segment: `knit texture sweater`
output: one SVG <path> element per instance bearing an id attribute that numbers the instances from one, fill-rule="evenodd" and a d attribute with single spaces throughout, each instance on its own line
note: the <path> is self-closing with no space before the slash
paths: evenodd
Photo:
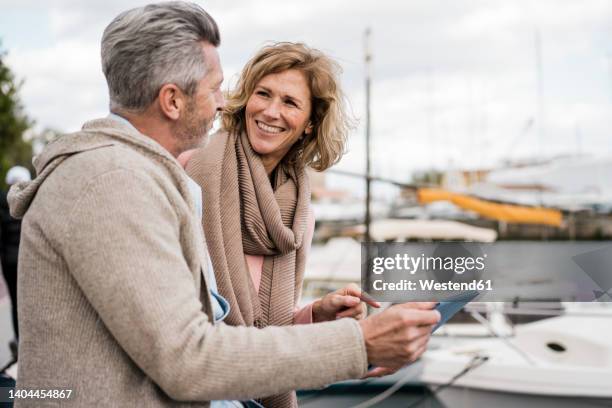
<path id="1" fill-rule="evenodd" d="M 19 270 L 20 358 L 18 388 L 73 389 L 72 400 L 17 400 L 16 407 L 72 406 L 85 407 L 160 407 L 207 406 L 210 400 L 259 398 L 300 388 L 312 388 L 366 374 L 367 365 L 365 348 L 359 324 L 351 319 L 313 325 L 257 328 L 235 327 L 213 322 L 206 278 L 207 253 L 184 172 L 178 162 L 155 141 L 110 118 L 87 122 L 80 132 L 64 136 L 49 145 L 35 162 L 38 176 L 31 182 L 14 185 L 8 197 L 13 216 L 23 217 Z"/>

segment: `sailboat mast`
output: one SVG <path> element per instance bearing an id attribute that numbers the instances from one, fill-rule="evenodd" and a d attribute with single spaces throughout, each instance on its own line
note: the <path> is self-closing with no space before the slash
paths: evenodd
<path id="1" fill-rule="evenodd" d="M 371 60 L 372 58 L 369 44 L 371 31 L 369 27 L 365 31 L 364 41 L 365 49 L 365 72 L 366 70 L 365 81 L 366 109 L 365 122 L 366 154 L 366 188 L 365 211 L 365 242 L 367 243 L 371 242 L 370 226 L 371 222 L 370 204 L 371 198 L 371 187 L 370 146 L 370 134 L 371 130 L 370 111 L 370 99 L 371 77 Z"/>

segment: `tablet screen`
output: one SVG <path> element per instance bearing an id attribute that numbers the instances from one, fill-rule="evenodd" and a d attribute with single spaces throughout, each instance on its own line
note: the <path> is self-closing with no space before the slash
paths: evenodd
<path id="1" fill-rule="evenodd" d="M 464 306 L 475 298 L 480 293 L 477 291 L 468 291 L 460 294 L 445 301 L 441 302 L 436 306 L 436 310 L 440 311 L 441 318 L 437 325 L 433 328 L 432 333 L 436 331 L 440 327 L 448 321 L 453 316 L 461 310 Z"/>

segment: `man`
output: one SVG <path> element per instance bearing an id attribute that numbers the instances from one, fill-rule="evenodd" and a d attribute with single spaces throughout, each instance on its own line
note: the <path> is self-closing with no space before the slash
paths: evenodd
<path id="1" fill-rule="evenodd" d="M 220 88 L 223 77 L 216 48 L 220 41 L 215 21 L 197 5 L 172 1 L 124 12 L 107 27 L 102 38 L 102 63 L 110 94 L 111 117 L 87 122 L 80 132 L 64 136 L 48 146 L 35 162 L 38 176 L 33 182 L 15 185 L 9 197 L 13 214 L 23 217 L 19 278 L 19 312 L 22 317 L 18 387 L 30 389 L 70 389 L 74 406 L 120 407 L 207 406 L 208 401 L 262 397 L 366 375 L 368 363 L 379 366 L 378 373 L 392 371 L 416 359 L 424 351 L 432 326 L 439 320 L 439 313 L 400 305 L 360 322 L 347 318 L 324 324 L 264 328 L 232 327 L 213 321 L 213 303 L 209 290 L 214 288 L 200 224 L 186 175 L 175 157 L 201 143 L 223 101 Z M 40 406 L 40 400 L 17 400 L 17 406 Z"/>

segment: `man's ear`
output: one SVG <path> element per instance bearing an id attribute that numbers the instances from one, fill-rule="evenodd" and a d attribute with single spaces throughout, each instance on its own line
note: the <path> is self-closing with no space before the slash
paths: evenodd
<path id="1" fill-rule="evenodd" d="M 162 113 L 169 119 L 175 121 L 179 119 L 185 107 L 185 94 L 174 84 L 164 84 L 160 89 L 158 96 L 159 106 Z"/>

